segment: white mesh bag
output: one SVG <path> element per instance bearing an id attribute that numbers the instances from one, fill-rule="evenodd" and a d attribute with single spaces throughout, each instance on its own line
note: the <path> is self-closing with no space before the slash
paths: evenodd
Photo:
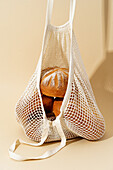
<path id="1" fill-rule="evenodd" d="M 17 139 L 9 149 L 9 156 L 13 159 L 18 160 L 22 160 L 43 159 L 53 155 L 54 154 L 66 145 L 66 139 L 70 139 L 74 138 L 78 136 L 82 137 L 88 140 L 95 140 L 99 139 L 104 135 L 105 131 L 105 122 L 103 116 L 99 110 L 97 105 L 95 99 L 89 80 L 82 62 L 80 54 L 74 33 L 72 27 L 73 20 L 76 2 L 75 0 L 70 0 L 70 14 L 69 21 L 63 25 L 59 26 L 54 26 L 50 24 L 51 17 L 52 13 L 53 4 L 53 0 L 48 0 L 47 9 L 45 29 L 44 34 L 41 54 L 35 71 L 32 76 L 24 92 L 18 101 L 16 105 L 16 116 L 17 120 L 23 128 L 27 136 L 32 140 L 38 142 L 34 143 L 27 143 L 21 140 L 22 139 Z M 67 88 L 59 114 L 54 121 L 48 120 L 46 116 L 42 101 L 40 89 L 40 83 L 41 71 L 46 68 L 56 66 L 69 69 L 69 75 Z M 21 144 L 25 144 L 33 146 L 40 146 L 45 142 L 54 141 L 58 140 L 62 140 L 59 146 L 53 149 L 46 152 L 42 155 L 37 157 L 24 157 L 15 153 L 16 148 Z"/>

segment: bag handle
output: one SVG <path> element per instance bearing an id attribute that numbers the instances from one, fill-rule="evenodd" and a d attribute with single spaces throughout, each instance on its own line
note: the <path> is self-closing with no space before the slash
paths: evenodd
<path id="1" fill-rule="evenodd" d="M 47 6 L 46 19 L 46 25 L 50 24 L 51 19 L 52 15 L 53 4 L 54 0 L 48 0 Z M 70 11 L 69 20 L 72 24 L 73 20 L 75 11 L 76 1 L 77 0 L 70 0 Z"/>
<path id="2" fill-rule="evenodd" d="M 70 14 L 69 19 L 72 24 L 74 16 L 75 13 L 76 1 L 77 0 L 70 0 Z"/>
<path id="3" fill-rule="evenodd" d="M 17 148 L 18 148 L 20 144 L 24 144 L 37 147 L 37 146 L 41 146 L 44 142 L 46 139 L 48 135 L 48 132 L 49 128 L 45 128 L 43 132 L 44 132 L 41 139 L 41 142 L 34 144 L 36 143 L 28 143 L 20 139 L 18 139 L 10 146 L 9 150 L 9 154 L 10 158 L 11 158 L 18 161 L 36 160 L 44 159 L 49 157 L 55 154 L 56 153 L 66 145 L 66 138 L 62 129 L 61 125 L 60 120 L 56 118 L 56 120 L 52 122 L 54 127 L 55 125 L 56 127 L 58 132 L 61 138 L 61 142 L 60 145 L 55 148 L 52 149 L 47 151 L 42 155 L 37 157 L 32 157 L 22 156 L 18 154 L 14 153 Z"/>

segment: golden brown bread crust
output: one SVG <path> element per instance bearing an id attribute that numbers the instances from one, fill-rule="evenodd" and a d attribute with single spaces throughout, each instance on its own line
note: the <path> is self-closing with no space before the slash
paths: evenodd
<path id="1" fill-rule="evenodd" d="M 45 74 L 47 72 L 54 68 L 59 68 L 57 67 L 49 67 L 47 68 L 42 70 L 41 73 L 41 80 L 42 78 Z"/>
<path id="2" fill-rule="evenodd" d="M 49 96 L 42 95 L 42 99 L 44 108 L 46 113 L 48 113 L 52 112 L 53 106 L 53 98 L 51 97 L 47 97 Z"/>
<path id="3" fill-rule="evenodd" d="M 67 87 L 68 79 L 68 69 L 64 68 L 61 68 L 56 67 L 52 68 L 48 68 L 44 70 L 46 71 L 42 71 L 41 83 L 40 85 L 41 91 L 44 95 L 54 97 L 62 97 L 60 98 L 64 97 Z"/>
<path id="4" fill-rule="evenodd" d="M 60 109 L 62 104 L 63 98 L 57 98 L 54 100 L 53 107 L 53 113 L 54 113 L 56 117 L 60 114 Z"/>

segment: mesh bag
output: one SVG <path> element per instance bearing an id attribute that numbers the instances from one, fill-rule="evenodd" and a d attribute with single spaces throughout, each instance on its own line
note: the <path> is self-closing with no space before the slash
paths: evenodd
<path id="1" fill-rule="evenodd" d="M 79 136 L 89 140 L 95 140 L 99 139 L 104 135 L 105 131 L 105 122 L 103 116 L 99 110 L 87 75 L 83 64 L 81 58 L 75 35 L 72 28 L 72 24 L 74 15 L 76 0 L 70 0 L 70 17 L 68 22 L 61 26 L 54 26 L 50 24 L 51 17 L 53 4 L 53 0 L 48 0 L 46 20 L 45 28 L 41 53 L 36 69 L 34 73 L 30 79 L 28 84 L 24 92 L 18 101 L 16 105 L 16 116 L 17 120 L 23 128 L 27 136 L 32 140 L 39 143 L 27 143 L 21 140 L 22 139 L 17 139 L 9 149 L 9 153 L 10 157 L 16 160 L 20 160 L 41 159 L 46 158 L 54 154 L 66 145 L 66 139 L 71 139 Z M 47 119 L 43 105 L 42 100 L 40 89 L 40 83 L 41 71 L 49 67 L 53 67 L 55 66 L 69 69 L 69 75 L 67 88 L 60 111 L 60 116 L 59 114 L 53 122 Z M 21 143 L 26 144 L 33 146 L 39 146 L 46 142 L 55 141 L 58 140 L 62 140 L 59 146 L 53 149 L 48 151 L 41 156 L 35 157 L 25 157 L 18 155 L 14 153 L 15 150 Z"/>

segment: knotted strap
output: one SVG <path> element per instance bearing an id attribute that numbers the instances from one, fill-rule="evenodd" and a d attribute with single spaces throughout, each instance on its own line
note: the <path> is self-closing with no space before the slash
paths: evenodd
<path id="1" fill-rule="evenodd" d="M 49 157 L 55 154 L 56 153 L 66 145 L 66 139 L 64 133 L 62 129 L 61 124 L 59 119 L 56 119 L 53 123 L 52 122 L 53 126 L 56 126 L 58 132 L 61 138 L 61 142 L 60 145 L 55 148 L 52 149 L 47 151 L 42 155 L 37 157 L 29 157 L 20 155 L 15 153 L 15 150 L 20 146 L 18 145 L 23 144 L 37 147 L 38 146 L 42 145 L 46 139 L 48 135 L 49 126 L 46 126 L 46 128 L 44 129 L 41 142 L 37 144 L 38 143 L 28 143 L 20 139 L 18 139 L 13 143 L 9 149 L 9 154 L 10 158 L 11 158 L 18 161 L 34 160 L 44 159 Z M 49 125 L 49 123 L 47 124 Z"/>

